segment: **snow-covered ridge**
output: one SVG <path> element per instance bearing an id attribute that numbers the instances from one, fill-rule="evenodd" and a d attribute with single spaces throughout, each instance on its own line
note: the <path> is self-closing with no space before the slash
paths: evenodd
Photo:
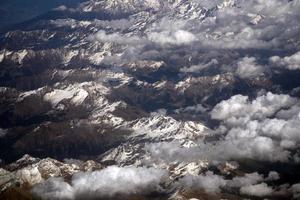
<path id="1" fill-rule="evenodd" d="M 84 102 L 88 95 L 88 92 L 82 89 L 76 90 L 78 89 L 71 88 L 67 88 L 64 90 L 56 89 L 53 91 L 44 95 L 44 100 L 50 102 L 54 107 L 59 104 L 62 100 L 67 99 L 71 99 L 71 102 L 75 105 L 79 105 Z"/>
<path id="2" fill-rule="evenodd" d="M 41 159 L 35 158 L 28 155 L 24 155 L 24 156 L 15 162 L 7 166 L 8 171 L 6 172 L 11 174 L 11 180 L 9 180 L 13 187 L 17 183 L 22 185 L 26 183 L 29 187 L 45 181 L 50 178 L 57 177 L 69 177 L 78 172 L 83 171 L 89 171 L 103 168 L 100 164 L 93 161 L 88 161 L 84 162 L 77 160 L 65 160 L 65 162 L 61 162 L 54 159 L 49 158 Z M 3 171 L 1 171 L 0 174 L 3 175 Z M 0 170 L 4 170 L 1 167 Z"/>
<path id="3" fill-rule="evenodd" d="M 152 116 L 146 118 L 142 118 L 133 123 L 131 126 L 135 133 L 135 136 L 141 135 L 147 138 L 155 140 L 167 140 L 171 139 L 174 140 L 178 140 L 195 139 L 203 137 L 208 134 L 209 129 L 202 124 L 198 122 L 189 121 L 185 122 L 177 121 L 171 117 L 162 115 L 158 113 L 153 113 Z"/>
<path id="4" fill-rule="evenodd" d="M 85 12 L 98 11 L 102 10 L 106 12 L 110 12 L 112 14 L 118 14 L 135 12 L 148 9 L 150 8 L 154 10 L 155 10 L 159 9 L 162 5 L 162 1 L 158 0 L 147 0 L 143 1 L 137 0 L 124 0 L 126 1 L 118 0 L 111 0 L 107 1 L 101 0 L 93 0 L 82 4 L 82 8 L 81 9 Z"/>
<path id="5" fill-rule="evenodd" d="M 224 199 L 223 193 L 251 198 L 253 189 L 262 189 L 266 198 L 271 193 L 276 195 L 284 190 L 291 192 L 293 182 L 287 182 L 292 186 L 280 186 L 275 182 L 263 182 L 266 175 L 253 174 L 256 183 L 226 189 L 229 177 L 233 177 L 234 181 L 249 177 L 238 167 L 239 162 L 250 166 L 256 162 L 274 162 L 289 162 L 293 165 L 299 162 L 297 128 L 299 124 L 299 82 L 297 78 L 299 74 L 299 5 L 298 1 L 278 0 L 265 1 L 225 0 L 90 0 L 80 4 L 78 8 L 69 8 L 62 6 L 49 14 L 26 23 L 17 30 L 13 30 L 0 37 L 0 74 L 1 92 L 0 103 L 0 143 L 10 141 L 0 148 L 0 160 L 9 160 L 23 152 L 43 157 L 92 159 L 104 165 L 119 165 L 112 168 L 123 173 L 121 166 L 134 173 L 136 168 L 153 168 L 167 172 L 167 182 L 157 187 L 179 185 L 180 190 L 173 193 L 174 200 L 201 198 L 197 196 L 179 197 L 186 189 L 217 194 L 217 199 Z M 16 176 L 24 182 L 33 185 L 42 182 L 46 184 L 61 184 L 72 190 L 71 176 L 75 173 L 92 169 L 96 162 L 83 163 L 77 160 L 59 161 L 50 158 L 40 159 L 26 157 L 5 168 L 10 171 L 0 171 L 7 177 Z M 294 98 L 291 102 L 278 107 L 285 97 L 269 94 L 268 90 Z M 84 174 L 83 181 L 90 180 L 90 174 Z M 170 186 L 168 195 L 174 191 Z M 104 185 L 111 182 L 107 179 Z"/>

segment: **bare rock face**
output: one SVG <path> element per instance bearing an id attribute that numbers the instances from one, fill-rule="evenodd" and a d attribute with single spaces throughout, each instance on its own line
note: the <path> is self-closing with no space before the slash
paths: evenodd
<path id="1" fill-rule="evenodd" d="M 15 178 L 14 174 L 1 168 L 0 171 L 0 192 L 2 192 L 6 190 L 11 187 L 15 186 Z"/>

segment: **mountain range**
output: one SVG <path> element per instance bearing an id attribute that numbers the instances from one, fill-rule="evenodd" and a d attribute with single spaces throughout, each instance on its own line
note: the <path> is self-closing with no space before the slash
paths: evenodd
<path id="1" fill-rule="evenodd" d="M 91 0 L 81 2 L 77 1 L 49 2 L 49 10 L 30 15 L 31 19 L 6 27 L 0 35 L 0 199 L 156 199 L 184 200 L 195 199 L 300 199 L 299 149 L 300 141 L 300 0 L 130 0 Z"/>

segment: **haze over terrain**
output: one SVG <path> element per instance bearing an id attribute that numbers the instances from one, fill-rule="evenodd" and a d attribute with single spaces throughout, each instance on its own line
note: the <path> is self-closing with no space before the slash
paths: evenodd
<path id="1" fill-rule="evenodd" d="M 82 2 L 82 0 L 54 0 L 50 1 L 40 0 L 1 0 L 0 3 L 0 30 L 7 26 L 23 22 L 44 13 L 48 11 L 61 5 L 72 6 L 76 6 L 76 3 Z"/>
<path id="2" fill-rule="evenodd" d="M 90 200 L 133 200 L 137 199 L 158 200 L 270 199 L 275 200 L 300 199 L 300 0 L 90 0 L 79 3 L 75 1 L 44 1 L 40 3 L 8 2 L 1 4 L 0 8 L 12 13 L 23 8 L 25 15 L 16 16 L 13 23 L 24 17 L 24 22 L 9 26 L 0 33 L 0 199 Z"/>

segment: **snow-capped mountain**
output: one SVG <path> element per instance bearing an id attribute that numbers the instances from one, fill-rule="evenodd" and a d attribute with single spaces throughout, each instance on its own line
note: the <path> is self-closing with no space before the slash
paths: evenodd
<path id="1" fill-rule="evenodd" d="M 299 158 L 300 68 L 300 29 L 298 21 L 300 14 L 300 4 L 298 0 L 251 1 L 238 0 L 88 0 L 77 5 L 67 6 L 63 5 L 23 23 L 13 26 L 0 35 L 0 165 L 0 180 L 1 198 L 7 198 L 11 193 L 45 199 L 263 199 L 299 199 Z"/>

